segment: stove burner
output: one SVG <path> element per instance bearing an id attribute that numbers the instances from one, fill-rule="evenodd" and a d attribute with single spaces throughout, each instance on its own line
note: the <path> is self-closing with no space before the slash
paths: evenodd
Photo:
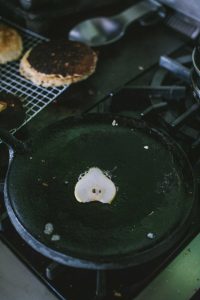
<path id="1" fill-rule="evenodd" d="M 191 88 L 192 60 L 191 54 L 188 55 L 188 50 L 185 55 L 179 56 L 172 58 L 165 56 L 160 56 L 159 66 L 149 81 L 151 85 L 140 85 L 132 83 L 131 85 L 126 86 L 116 94 L 110 97 L 110 108 L 112 112 L 118 113 L 125 112 L 129 115 L 137 115 L 151 122 L 155 125 L 164 127 L 172 136 L 179 139 L 180 143 L 184 143 L 188 146 L 188 150 L 197 151 L 200 145 L 200 136 L 199 132 L 200 124 L 200 115 L 199 111 L 200 107 L 200 102 L 198 98 L 193 96 L 195 88 Z M 200 93 L 200 78 L 196 77 L 199 85 L 196 84 L 196 90 Z M 105 106 L 109 107 L 108 102 Z M 190 48 L 189 52 L 192 52 Z"/>
<path id="2" fill-rule="evenodd" d="M 191 64 L 191 57 L 187 55 L 187 56 L 178 57 L 176 60 L 170 58 L 166 56 L 160 56 L 160 67 L 155 74 L 151 83 L 151 86 L 165 86 L 166 83 L 171 86 L 175 89 L 183 87 L 185 94 L 178 94 L 178 97 L 174 97 L 170 100 L 165 98 L 161 93 L 160 98 L 151 97 L 151 101 L 152 105 L 159 105 L 159 102 L 164 99 L 167 108 L 163 114 L 162 112 L 162 117 L 168 126 L 172 127 L 172 128 L 177 126 L 181 124 L 186 118 L 185 111 L 185 100 L 190 96 L 188 92 L 189 86 L 190 70 L 184 65 Z"/>
<path id="3" fill-rule="evenodd" d="M 162 94 L 158 97 L 149 96 L 151 100 L 151 106 L 146 109 L 141 115 L 148 118 L 148 114 L 152 114 L 158 113 L 160 121 L 165 124 L 170 132 L 175 131 L 176 134 L 178 130 L 185 138 L 189 138 L 192 143 L 192 148 L 196 148 L 200 144 L 200 140 L 198 141 L 200 121 L 200 115 L 196 112 L 198 112 L 200 108 L 200 104 L 194 96 L 190 86 L 191 70 L 192 60 L 191 55 L 184 55 L 186 56 L 181 56 L 174 59 L 164 56 L 160 57 L 160 67 L 155 74 L 151 83 L 151 87 L 165 86 L 165 84 L 172 85 L 172 89 L 180 92 L 171 99 L 167 98 Z M 184 89 L 185 94 L 179 93 Z"/>

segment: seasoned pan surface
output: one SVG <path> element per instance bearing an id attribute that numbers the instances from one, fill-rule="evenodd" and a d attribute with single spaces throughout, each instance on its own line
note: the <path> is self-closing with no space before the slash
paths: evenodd
<path id="1" fill-rule="evenodd" d="M 140 254 L 154 248 L 158 245 L 167 243 L 187 220 L 194 205 L 194 184 L 190 166 L 180 148 L 166 136 L 148 127 L 142 122 L 136 120 L 97 114 L 85 117 L 67 119 L 50 126 L 28 142 L 31 152 L 24 154 L 15 154 L 8 173 L 6 187 L 7 205 L 11 208 L 19 223 L 33 238 L 46 247 L 64 255 L 81 259 L 106 262 L 118 260 Z M 78 203 L 74 196 L 74 187 L 80 175 L 91 167 L 97 167 L 108 173 L 119 190 L 112 204 L 92 203 Z M 45 235 L 44 231 L 46 223 L 52 223 L 54 230 L 53 234 L 59 235 L 60 239 L 52 242 L 52 235 Z"/>

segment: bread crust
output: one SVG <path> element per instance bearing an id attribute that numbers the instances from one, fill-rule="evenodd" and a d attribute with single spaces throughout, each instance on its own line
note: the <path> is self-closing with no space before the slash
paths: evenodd
<path id="1" fill-rule="evenodd" d="M 4 64 L 8 62 L 16 60 L 21 56 L 23 49 L 23 44 L 22 39 L 18 32 L 14 29 L 6 25 L 2 24 L 0 24 L 0 64 Z"/>
<path id="2" fill-rule="evenodd" d="M 34 48 L 27 51 L 21 60 L 20 65 L 20 74 L 37 85 L 47 87 L 60 86 L 65 85 L 69 85 L 76 82 L 87 79 L 90 75 L 94 73 L 96 67 L 97 59 L 97 54 L 90 49 L 87 54 L 90 62 L 82 68 L 80 72 L 76 72 L 79 70 L 79 65 L 81 64 L 81 60 L 76 59 L 76 64 L 73 62 L 72 64 L 74 52 L 72 52 L 69 56 L 73 57 L 69 60 L 62 63 L 66 65 L 66 74 L 60 74 L 57 72 L 51 74 L 50 72 L 46 73 L 42 72 L 32 65 L 30 59 L 31 52 L 34 51 Z M 51 70 L 51 60 L 47 55 L 47 61 L 49 58 L 49 64 L 48 66 Z M 73 41 L 69 43 L 74 43 Z M 52 70 L 54 69 L 52 65 Z M 81 46 L 88 47 L 83 45 Z M 67 71 L 70 69 L 70 72 Z M 68 51 L 70 52 L 70 48 Z M 56 58 L 56 52 L 55 55 Z M 74 69 L 74 74 L 73 72 Z"/>

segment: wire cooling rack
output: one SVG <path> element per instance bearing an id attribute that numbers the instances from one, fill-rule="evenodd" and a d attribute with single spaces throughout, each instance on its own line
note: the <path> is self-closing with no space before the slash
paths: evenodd
<path id="1" fill-rule="evenodd" d="M 24 123 L 17 128 L 11 131 L 14 132 L 23 126 L 28 122 L 59 95 L 68 87 L 66 86 L 49 88 L 45 88 L 40 86 L 35 85 L 20 75 L 19 70 L 19 60 L 17 61 L 8 63 L 4 65 L 0 65 L 0 91 L 6 92 L 14 95 L 19 96 L 26 113 L 26 117 Z M 21 27 L 11 22 L 4 19 L 0 17 L 0 22 L 3 22 L 11 26 L 16 28 L 22 37 L 23 43 L 24 52 L 29 49 L 35 46 L 43 41 L 48 41 L 48 39 Z"/>

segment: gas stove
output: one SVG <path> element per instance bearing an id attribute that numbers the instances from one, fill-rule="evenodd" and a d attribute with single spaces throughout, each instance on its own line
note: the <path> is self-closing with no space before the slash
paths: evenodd
<path id="1" fill-rule="evenodd" d="M 198 80 L 193 73 L 192 54 L 196 41 L 181 33 L 174 30 L 158 20 L 156 24 L 145 23 L 132 26 L 128 29 L 127 35 L 118 43 L 99 49 L 99 63 L 96 74 L 87 80 L 70 87 L 50 104 L 17 133 L 18 137 L 25 138 L 34 132 L 58 119 L 74 114 L 98 112 L 99 113 L 113 113 L 136 118 L 142 118 L 153 126 L 165 131 L 179 143 L 184 150 L 194 169 L 198 182 L 200 182 L 200 157 L 199 153 L 200 145 L 200 104 L 198 90 Z M 200 221 L 199 216 L 199 207 L 197 207 L 192 220 L 178 244 L 161 256 L 142 266 L 120 270 L 98 271 L 73 268 L 60 265 L 36 252 L 25 243 L 16 232 L 9 220 L 3 202 L 3 196 L 1 193 L 0 206 L 0 238 L 27 266 L 46 285 L 61 299 L 66 300 L 95 299 L 155 299 L 198 299 L 198 290 L 200 286 L 198 274 L 198 257 L 195 264 L 192 260 L 198 253 Z M 183 287 L 184 275 L 180 279 L 181 266 L 186 260 L 190 263 L 185 272 L 190 274 L 191 284 Z M 6 170 L 7 153 L 3 146 L 1 150 L 4 160 L 2 164 L 2 170 Z M 173 283 L 170 287 L 168 280 L 171 271 Z M 172 20 L 168 21 L 168 25 L 172 26 Z M 1 174 L 2 180 L 5 174 Z"/>

